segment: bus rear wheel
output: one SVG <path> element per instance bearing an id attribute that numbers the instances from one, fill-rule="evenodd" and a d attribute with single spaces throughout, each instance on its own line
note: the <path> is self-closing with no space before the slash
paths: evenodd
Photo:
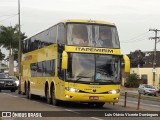
<path id="1" fill-rule="evenodd" d="M 51 98 L 49 96 L 49 88 L 47 86 L 46 91 L 46 100 L 48 104 L 51 104 Z"/>
<path id="2" fill-rule="evenodd" d="M 58 106 L 59 104 L 59 100 L 56 99 L 55 94 L 55 89 L 54 85 L 51 89 L 51 102 L 54 106 Z"/>
<path id="3" fill-rule="evenodd" d="M 29 83 L 26 91 L 27 93 L 26 94 L 28 99 L 32 99 L 33 96 L 32 95 L 30 92 L 30 85 Z"/>

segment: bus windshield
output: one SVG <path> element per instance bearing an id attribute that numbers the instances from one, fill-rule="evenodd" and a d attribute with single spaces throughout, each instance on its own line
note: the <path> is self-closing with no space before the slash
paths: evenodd
<path id="1" fill-rule="evenodd" d="M 68 64 L 69 67 L 67 71 L 66 79 L 67 81 L 80 82 L 85 82 L 89 83 L 93 82 L 104 83 L 119 83 L 120 81 L 120 58 L 119 56 L 107 55 L 88 54 L 74 53 L 70 53 L 69 55 L 69 59 Z"/>
<path id="2" fill-rule="evenodd" d="M 117 30 L 115 26 L 102 25 L 84 24 L 68 24 L 67 27 L 67 43 L 68 45 L 85 46 L 103 47 L 112 48 L 120 48 L 120 45 Z"/>

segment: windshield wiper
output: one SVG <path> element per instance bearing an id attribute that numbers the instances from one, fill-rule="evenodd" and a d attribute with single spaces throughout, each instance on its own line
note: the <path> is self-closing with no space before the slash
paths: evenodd
<path id="1" fill-rule="evenodd" d="M 93 77 L 81 76 L 76 76 L 79 77 L 78 79 L 74 81 L 75 83 L 81 79 L 84 78 L 91 78 Z"/>
<path id="2" fill-rule="evenodd" d="M 112 80 L 100 79 L 103 80 L 104 82 L 113 83 L 117 83 Z"/>

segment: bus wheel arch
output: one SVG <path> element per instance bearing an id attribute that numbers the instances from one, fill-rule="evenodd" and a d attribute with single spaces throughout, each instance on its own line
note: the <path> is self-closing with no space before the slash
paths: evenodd
<path id="1" fill-rule="evenodd" d="M 51 99 L 49 86 L 48 81 L 46 81 L 45 86 L 45 94 L 46 100 L 48 104 L 51 104 Z"/>
<path id="2" fill-rule="evenodd" d="M 56 99 L 55 94 L 55 85 L 52 81 L 50 89 L 51 101 L 51 102 L 54 106 L 58 106 L 60 101 Z"/>

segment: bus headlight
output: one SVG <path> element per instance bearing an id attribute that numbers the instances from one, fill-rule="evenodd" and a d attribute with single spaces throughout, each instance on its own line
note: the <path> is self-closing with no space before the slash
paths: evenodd
<path id="1" fill-rule="evenodd" d="M 65 89 L 70 92 L 79 92 L 79 90 L 75 88 L 66 87 Z"/>
<path id="2" fill-rule="evenodd" d="M 117 90 L 113 90 L 107 92 L 110 94 L 115 94 L 120 93 L 120 90 L 118 89 Z"/>

